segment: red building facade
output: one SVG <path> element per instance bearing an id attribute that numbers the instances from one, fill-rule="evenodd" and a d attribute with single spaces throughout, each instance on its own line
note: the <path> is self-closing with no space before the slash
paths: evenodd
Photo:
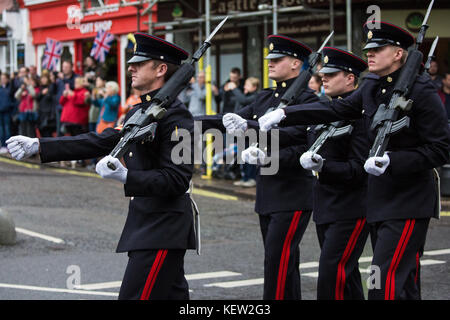
<path id="1" fill-rule="evenodd" d="M 36 65 L 40 72 L 42 59 L 47 38 L 51 38 L 61 42 L 63 46 L 63 59 L 71 59 L 74 64 L 74 71 L 79 74 L 83 74 L 83 60 L 89 54 L 92 42 L 100 28 L 114 35 L 115 40 L 108 55 L 109 61 L 107 68 L 118 68 L 109 72 L 118 78 L 108 80 L 117 80 L 121 88 L 121 95 L 124 100 L 126 85 L 126 50 L 129 39 L 128 35 L 139 30 L 146 32 L 148 28 L 148 24 L 143 23 L 149 19 L 137 19 L 138 9 L 133 6 L 118 6 L 105 9 L 91 9 L 83 14 L 78 1 L 74 0 L 33 0 L 24 2 L 24 6 L 29 12 L 30 29 L 32 36 L 32 42 L 35 48 Z M 152 9 L 152 22 L 157 22 L 157 4 Z M 109 1 L 110 6 L 114 1 Z M 118 5 L 119 0 L 115 1 Z"/>

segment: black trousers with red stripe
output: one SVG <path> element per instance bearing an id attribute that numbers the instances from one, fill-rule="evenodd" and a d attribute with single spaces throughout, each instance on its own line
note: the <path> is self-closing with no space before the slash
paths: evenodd
<path id="1" fill-rule="evenodd" d="M 187 250 L 181 250 L 170 249 L 166 250 L 143 250 L 131 251 L 128 253 L 129 259 L 119 294 L 119 300 L 189 300 L 189 294 L 188 284 L 184 274 L 184 257 Z"/>
<path id="2" fill-rule="evenodd" d="M 365 218 L 339 221 L 327 224 L 316 225 L 316 229 L 321 251 L 319 262 L 319 273 L 317 287 L 317 300 L 364 300 L 364 295 L 358 261 L 362 253 L 369 234 L 369 229 Z"/>
<path id="3" fill-rule="evenodd" d="M 306 229 L 311 216 L 311 211 L 300 211 L 278 212 L 259 216 L 260 224 L 264 245 L 265 254 L 264 261 L 264 287 L 263 300 L 282 300 L 284 299 L 295 300 L 301 299 L 300 273 L 299 271 L 300 255 L 299 244 Z"/>
<path id="4" fill-rule="evenodd" d="M 430 218 L 422 219 L 392 220 L 371 224 L 371 235 L 373 250 L 372 270 L 379 268 L 380 273 L 379 285 L 377 288 L 376 273 L 373 273 L 373 280 L 371 286 L 374 288 L 369 288 L 368 297 L 371 300 L 417 300 L 421 299 L 420 292 L 420 264 L 419 260 L 424 247 L 429 222 Z"/>

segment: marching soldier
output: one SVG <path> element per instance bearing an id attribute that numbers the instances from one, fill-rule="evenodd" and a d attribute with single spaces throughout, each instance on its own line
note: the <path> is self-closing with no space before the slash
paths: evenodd
<path id="1" fill-rule="evenodd" d="M 435 217 L 439 207 L 439 196 L 433 169 L 447 163 L 449 156 L 449 131 L 445 111 L 434 86 L 427 77 L 420 75 L 416 78 L 408 98 L 413 101 L 412 108 L 408 111 L 400 111 L 400 117 L 407 115 L 410 119 L 410 125 L 390 137 L 385 153 L 380 157 L 370 157 L 363 166 L 368 173 L 367 212 L 367 222 L 371 224 L 371 232 L 373 251 L 372 267 L 374 271 L 373 277 L 379 277 L 381 287 L 376 286 L 377 280 L 369 291 L 369 299 L 420 299 L 418 267 L 421 249 L 424 245 L 430 217 Z M 395 83 L 407 58 L 407 50 L 415 41 L 414 37 L 404 29 L 388 23 L 380 22 L 380 27 L 370 31 L 366 23 L 364 29 L 367 36 L 366 46 L 369 69 L 372 74 L 367 76 L 362 86 L 347 98 L 329 102 L 287 107 L 283 110 L 277 110 L 258 120 L 263 131 L 280 122 L 284 125 L 304 123 L 325 123 L 341 119 L 354 119 L 362 117 L 369 128 L 381 103 L 388 104 Z M 373 143 L 376 132 L 368 129 L 369 142 Z"/>
<path id="2" fill-rule="evenodd" d="M 263 299 L 270 300 L 295 299 L 301 299 L 299 264 L 300 260 L 299 244 L 310 219 L 312 206 L 312 174 L 301 167 L 298 161 L 299 156 L 306 150 L 306 126 L 297 126 L 280 130 L 280 144 L 283 144 L 283 137 L 293 137 L 297 142 L 296 146 L 281 148 L 278 155 L 272 154 L 271 158 L 278 156 L 280 169 L 275 175 L 265 175 L 257 174 L 256 197 L 255 210 L 258 214 L 265 252 L 264 265 L 264 288 Z M 223 115 L 196 117 L 195 120 L 203 120 L 203 129 L 214 127 L 233 133 L 246 131 L 251 121 L 255 122 L 260 117 L 270 108 L 278 105 L 282 96 L 299 74 L 304 60 L 308 57 L 312 50 L 302 43 L 288 37 L 280 35 L 270 35 L 268 39 L 270 52 L 265 59 L 269 59 L 269 77 L 277 82 L 276 89 L 269 88 L 261 91 L 253 103 L 243 108 L 236 113 L 230 113 Z M 242 152 L 242 158 L 248 163 L 261 165 L 267 165 L 265 152 L 255 147 L 251 147 Z M 297 104 L 318 101 L 317 96 L 307 87 L 297 100 Z"/>
<path id="3" fill-rule="evenodd" d="M 143 140 L 131 146 L 128 153 L 123 157 L 125 166 L 117 159 L 110 156 L 104 157 L 96 166 L 97 173 L 103 177 L 117 180 L 124 184 L 125 196 L 130 197 L 128 216 L 116 252 L 128 252 L 129 259 L 120 290 L 119 299 L 189 299 L 188 284 L 184 275 L 184 258 L 186 250 L 195 248 L 195 241 L 192 208 L 188 191 L 192 173 L 192 164 L 174 164 L 171 159 L 171 151 L 177 142 L 171 140 L 172 132 L 183 128 L 193 133 L 193 118 L 189 111 L 178 99 L 167 108 L 165 116 L 158 123 L 157 135 L 153 141 Z M 135 33 L 136 43 L 134 55 L 128 62 L 133 88 L 146 93 L 140 97 L 143 103 L 138 104 L 127 114 L 125 122 L 135 113 L 149 106 L 152 98 L 188 56 L 183 49 L 162 39 L 143 33 Z M 8 148 L 12 156 L 19 160 L 38 153 L 43 163 L 59 160 L 90 159 L 107 155 L 115 146 L 121 137 L 118 130 L 110 128 L 99 134 L 92 132 L 72 137 L 31 139 L 23 136 L 15 136 L 8 140 Z M 112 170 L 107 166 L 108 162 L 114 163 L 116 170 Z"/>
<path id="4" fill-rule="evenodd" d="M 313 219 L 316 224 L 316 229 L 321 249 L 317 290 L 317 299 L 335 300 L 352 299 L 364 300 L 364 296 L 359 269 L 358 260 L 362 253 L 370 230 L 366 222 L 366 203 L 367 176 L 363 166 L 368 153 L 368 146 L 363 119 L 353 121 L 346 121 L 335 125 L 341 128 L 349 127 L 353 130 L 346 135 L 328 139 L 317 152 L 307 151 L 301 156 L 300 161 L 303 168 L 314 171 L 316 178 L 313 184 Z M 319 71 L 322 78 L 325 94 L 333 99 L 342 99 L 350 95 L 356 89 L 360 75 L 367 67 L 367 62 L 348 52 L 336 48 L 326 47 L 323 50 L 324 63 L 323 68 Z M 312 145 L 327 127 L 323 126 L 312 126 L 308 132 L 308 144 Z"/>

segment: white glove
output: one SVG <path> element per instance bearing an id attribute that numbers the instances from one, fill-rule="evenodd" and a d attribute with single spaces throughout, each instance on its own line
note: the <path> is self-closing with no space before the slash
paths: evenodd
<path id="1" fill-rule="evenodd" d="M 127 179 L 128 169 L 123 166 L 119 159 L 118 159 L 109 155 L 99 161 L 96 166 L 96 171 L 101 177 L 106 178 L 113 179 L 125 184 Z M 110 169 L 107 165 L 109 161 L 117 168 L 114 170 Z"/>
<path id="2" fill-rule="evenodd" d="M 308 152 L 303 153 L 301 157 L 300 158 L 300 163 L 303 168 L 309 170 L 320 172 L 323 166 L 323 158 L 318 154 L 314 154 L 310 151 L 306 151 Z"/>
<path id="3" fill-rule="evenodd" d="M 276 125 L 282 120 L 286 117 L 285 113 L 283 109 L 277 109 L 273 111 L 266 114 L 260 118 L 258 120 L 260 128 L 260 130 L 264 132 L 268 131 Z"/>
<path id="4" fill-rule="evenodd" d="M 364 165 L 364 168 L 366 172 L 373 175 L 378 176 L 384 173 L 386 169 L 389 165 L 390 163 L 390 159 L 387 153 L 384 153 L 383 157 L 371 157 L 367 159 Z M 381 167 L 377 166 L 376 163 L 381 165 Z"/>
<path id="5" fill-rule="evenodd" d="M 251 146 L 243 151 L 242 152 L 241 157 L 244 162 L 249 164 L 260 165 L 265 165 L 266 163 L 266 154 L 260 149 L 255 146 Z"/>
<path id="6" fill-rule="evenodd" d="M 19 160 L 27 158 L 39 152 L 39 146 L 40 146 L 38 138 L 32 138 L 20 135 L 16 136 L 13 136 L 6 141 L 8 150 L 14 159 Z"/>
<path id="7" fill-rule="evenodd" d="M 243 135 L 244 133 L 247 129 L 247 120 L 244 119 L 240 116 L 236 114 L 232 113 L 228 113 L 223 116 L 222 120 L 223 124 L 226 129 L 228 134 Z"/>

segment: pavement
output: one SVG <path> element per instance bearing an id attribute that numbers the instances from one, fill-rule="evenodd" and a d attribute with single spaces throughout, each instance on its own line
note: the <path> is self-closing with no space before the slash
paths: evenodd
<path id="1" fill-rule="evenodd" d="M 209 178 L 199 173 L 194 173 L 193 178 L 194 188 L 197 188 L 213 192 L 221 193 L 238 197 L 242 199 L 251 200 L 255 200 L 256 196 L 256 187 L 241 187 L 233 185 L 234 180 L 211 178 Z M 450 211 L 450 196 L 441 196 L 441 211 Z M 38 157 L 33 157 L 23 161 L 34 164 L 40 164 L 45 166 L 60 167 L 59 163 L 41 164 Z M 96 171 L 77 166 L 76 168 L 66 167 L 63 169 L 94 173 Z M 12 159 L 9 154 L 2 154 L 0 157 Z"/>
<path id="2" fill-rule="evenodd" d="M 247 188 L 235 186 L 233 184 L 234 181 L 223 179 L 219 179 L 213 178 L 207 179 L 201 175 L 196 174 L 193 178 L 194 187 L 198 188 L 217 192 L 224 193 L 251 200 L 255 200 L 256 196 L 256 188 Z M 441 211 L 450 211 L 450 197 L 441 196 Z"/>
<path id="3" fill-rule="evenodd" d="M 230 195 L 236 196 L 240 198 L 251 200 L 255 200 L 256 196 L 256 187 L 244 187 L 234 186 L 233 183 L 235 180 L 220 179 L 214 178 L 209 178 L 200 174 L 194 174 L 193 178 L 194 188 L 197 188 L 215 192 L 224 193 Z"/>

